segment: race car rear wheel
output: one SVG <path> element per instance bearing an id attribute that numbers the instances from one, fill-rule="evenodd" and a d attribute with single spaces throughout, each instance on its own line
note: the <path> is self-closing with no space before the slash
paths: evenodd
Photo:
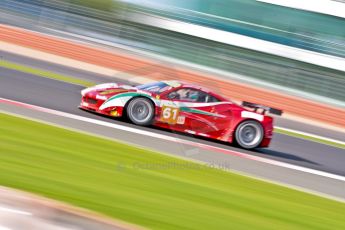
<path id="1" fill-rule="evenodd" d="M 137 97 L 139 98 L 135 98 L 129 102 L 126 112 L 128 117 L 131 122 L 135 124 L 144 126 L 151 125 L 153 121 L 154 115 L 154 107 L 152 103 L 149 99 L 141 97 Z"/>
<path id="2" fill-rule="evenodd" d="M 237 127 L 237 128 L 235 132 L 235 136 L 237 144 L 243 148 L 248 149 L 252 149 L 258 147 L 261 143 L 263 139 L 264 135 L 264 131 L 262 126 L 259 122 L 252 120 L 248 120 L 243 122 Z"/>

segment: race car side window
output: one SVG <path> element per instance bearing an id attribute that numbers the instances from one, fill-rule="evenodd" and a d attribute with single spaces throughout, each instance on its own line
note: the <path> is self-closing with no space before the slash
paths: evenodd
<path id="1" fill-rule="evenodd" d="M 208 102 L 212 96 L 200 90 L 189 88 L 183 88 L 169 93 L 167 97 L 168 99 L 172 100 L 176 100 L 192 102 L 199 102 L 201 103 Z M 216 98 L 213 99 L 217 100 Z"/>
<path id="2" fill-rule="evenodd" d="M 215 97 L 211 95 L 208 95 L 208 99 L 207 102 L 210 103 L 215 102 L 219 102 L 220 100 Z"/>

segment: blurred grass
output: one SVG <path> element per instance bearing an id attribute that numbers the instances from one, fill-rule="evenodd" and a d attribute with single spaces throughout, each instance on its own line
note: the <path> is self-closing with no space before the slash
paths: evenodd
<path id="1" fill-rule="evenodd" d="M 89 135 L 79 133 L 0 113 L 0 184 L 32 192 L 66 202 L 153 229 L 320 229 L 345 229 L 345 204 L 235 174 L 222 171 L 157 153 Z M 158 167 L 169 163 L 171 167 Z"/>
<path id="2" fill-rule="evenodd" d="M 2 67 L 19 71 L 35 75 L 52 79 L 62 81 L 73 84 L 75 84 L 87 87 L 95 85 L 95 84 L 96 83 L 85 80 L 73 77 L 60 74 L 53 72 L 48 71 L 30 67 L 28 66 L 22 65 L 7 61 L 1 60 L 0 61 L 0 67 Z"/>

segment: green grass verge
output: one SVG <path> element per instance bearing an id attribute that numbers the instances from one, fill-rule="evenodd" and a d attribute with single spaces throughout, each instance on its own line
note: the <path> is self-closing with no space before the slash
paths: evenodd
<path id="1" fill-rule="evenodd" d="M 73 84 L 81 85 L 87 87 L 94 85 L 95 85 L 95 83 L 81 79 L 52 72 L 39 69 L 30 67 L 28 66 L 22 65 L 7 61 L 1 60 L 0 63 L 0 67 L 11 69 L 22 72 L 29 73 L 35 75 L 52 79 L 67 82 Z"/>
<path id="2" fill-rule="evenodd" d="M 28 191 L 102 213 L 122 220 L 153 229 L 309 229 L 345 229 L 345 204 L 280 186 L 212 168 L 112 141 L 4 114 L 0 114 L 0 184 L 6 186 Z"/>
<path id="3" fill-rule="evenodd" d="M 275 128 L 274 131 L 276 133 L 284 134 L 285 135 L 292 136 L 298 138 L 305 139 L 311 141 L 316 142 L 327 145 L 339 148 L 345 149 L 345 145 L 341 143 L 334 142 L 329 140 L 326 140 L 315 137 L 310 136 L 301 134 L 294 132 L 281 129 L 277 128 Z"/>

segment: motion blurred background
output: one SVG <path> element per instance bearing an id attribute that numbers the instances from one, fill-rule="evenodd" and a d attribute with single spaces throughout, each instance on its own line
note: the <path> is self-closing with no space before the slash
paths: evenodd
<path id="1" fill-rule="evenodd" d="M 0 4 L 0 22 L 69 38 L 77 38 L 101 44 L 154 54 L 170 58 L 196 68 L 226 74 L 231 73 L 229 77 L 255 85 L 272 89 L 344 108 L 345 87 L 343 73 L 345 67 L 341 64 L 345 55 L 344 43 L 345 35 L 344 19 L 338 16 L 287 7 L 255 0 L 202 0 L 184 1 L 180 0 L 144 1 L 129 0 L 125 1 L 99 0 L 2 0 Z M 344 12 L 344 5 L 336 1 L 321 1 L 333 6 L 334 11 Z M 244 45 L 240 38 L 228 36 L 230 34 L 242 35 L 252 38 L 251 42 Z M 218 31 L 227 32 L 220 35 L 210 30 L 202 30 L 197 26 Z M 318 9 L 322 12 L 325 8 L 321 4 Z M 308 6 L 308 1 L 299 5 Z M 332 64 L 341 62 L 336 66 Z"/>
<path id="2" fill-rule="evenodd" d="M 238 101 L 250 98 L 250 101 L 284 109 L 284 116 L 280 124 L 285 124 L 285 118 L 293 120 L 294 128 L 303 123 L 322 125 L 309 129 L 319 131 L 324 127 L 339 131 L 335 136 L 330 130 L 324 132 L 344 142 L 345 112 L 345 7 L 344 1 L 322 0 L 314 1 L 274 0 L 64 0 L 0 0 L 0 24 L 18 27 L 108 51 L 123 54 L 143 60 L 152 61 L 152 66 L 131 67 L 129 63 L 117 63 L 127 69 L 128 78 L 143 74 L 143 78 L 166 79 L 198 79 L 197 74 L 211 77 L 197 83 L 206 85 Z M 133 223 L 152 228 L 187 227 L 198 229 L 204 227 L 202 220 L 191 222 L 195 216 L 206 216 L 207 210 L 201 209 L 200 213 L 189 212 L 181 223 L 172 224 L 179 215 L 180 201 L 184 208 L 189 207 L 184 201 L 200 190 L 196 183 L 206 183 L 205 197 L 199 196 L 195 203 L 202 203 L 216 193 L 222 200 L 212 200 L 212 205 L 219 205 L 225 216 L 228 212 L 221 202 L 228 202 L 229 194 L 242 198 L 229 205 L 243 207 L 245 214 L 262 217 L 265 211 L 277 219 L 270 211 L 284 207 L 278 202 L 297 201 L 301 197 L 308 202 L 299 206 L 294 203 L 287 205 L 293 219 L 285 218 L 289 214 L 277 211 L 291 228 L 290 223 L 298 223 L 301 218 L 304 222 L 301 228 L 315 229 L 319 222 L 292 215 L 297 210 L 307 214 L 311 206 L 317 214 L 324 206 L 327 214 L 336 215 L 321 220 L 336 220 L 335 228 L 341 224 L 343 204 L 332 204 L 331 212 L 327 209 L 331 205 L 320 198 L 316 201 L 299 193 L 293 195 L 272 185 L 262 187 L 250 179 L 244 183 L 242 177 L 229 177 L 225 172 L 187 172 L 180 170 L 150 174 L 123 168 L 122 163 L 138 163 L 148 156 L 159 160 L 166 159 L 151 152 L 137 156 L 138 149 L 123 148 L 118 144 L 111 145 L 112 150 L 119 148 L 115 154 L 106 152 L 99 158 L 85 147 L 85 162 L 78 164 L 75 156 L 67 152 L 62 166 L 56 167 L 56 174 L 45 165 L 47 173 L 41 173 L 34 167 L 27 167 L 37 173 L 27 182 L 26 175 L 13 178 L 0 175 L 0 181 L 4 184 L 67 202 Z M 128 229 L 138 229 L 127 225 L 116 227 L 106 221 L 89 223 L 86 216 L 60 209 L 40 209 L 50 202 L 35 205 L 24 193 L 14 196 L 0 190 L 0 203 L 9 210 L 14 207 L 24 209 L 25 220 L 16 223 L 21 229 L 29 223 L 36 223 L 39 229 L 71 229 Z M 265 153 L 268 158 L 273 156 L 291 163 L 299 162 L 321 168 L 325 166 L 294 156 L 292 152 L 278 152 L 279 148 L 288 149 L 296 144 L 295 153 L 310 145 L 300 141 L 302 136 L 295 136 L 289 141 L 280 141 L 278 150 L 269 150 Z M 3 126 L 10 123 L 16 129 L 33 138 L 27 141 L 39 142 L 41 137 L 30 133 L 37 125 L 24 129 L 25 122 L 3 116 Z M 69 142 L 63 139 L 71 133 L 39 127 L 46 131 L 49 146 L 57 139 L 69 146 Z M 324 155 L 315 159 L 335 167 L 340 174 L 344 172 L 337 159 L 330 160 Z M 74 148 L 58 147 L 74 152 L 82 151 L 77 147 L 95 140 L 78 136 Z M 12 158 L 6 172 L 11 175 L 12 167 L 20 171 L 28 165 L 21 165 L 20 158 Z M 164 194 L 162 210 L 146 197 L 154 199 L 157 194 Z M 40 169 L 41 156 L 30 156 L 25 160 Z M 332 149 L 333 153 L 343 160 L 343 142 Z M 171 185 L 176 187 L 176 193 L 171 194 L 165 177 L 177 179 Z M 17 222 L 17 213 L 11 213 L 0 221 Z M 15 36 L 2 33 L 0 39 L 5 41 L 15 40 Z M 76 166 L 79 173 L 68 175 L 58 171 L 67 171 Z M 118 188 L 115 182 L 108 188 L 108 184 L 114 177 L 120 185 L 118 190 L 124 194 L 113 193 Z M 52 159 L 62 159 L 60 152 L 49 149 L 52 153 Z M 262 210 L 260 206 L 251 204 L 257 200 L 270 207 Z M 108 163 L 113 161 L 121 168 L 116 172 Z M 170 197 L 180 196 L 176 206 Z M 181 69 L 197 75 L 180 74 Z M 313 149 L 306 151 L 306 156 L 313 156 Z M 180 185 L 179 177 L 187 180 L 186 184 Z M 89 171 L 88 165 L 94 165 L 95 173 Z M 172 216 L 163 215 L 165 211 L 173 211 Z M 264 230 L 266 226 L 261 220 L 257 222 Z M 219 226 L 227 226 L 226 221 L 220 220 Z M 25 153 L 25 145 L 16 144 Z M 152 204 L 152 216 L 146 203 Z M 229 189 L 228 183 L 238 182 Z M 42 174 L 48 182 L 39 179 Z M 216 173 L 206 178 L 206 173 Z M 185 195 L 185 185 L 190 193 Z M 135 152 L 133 159 L 127 156 Z M 106 146 L 110 144 L 96 140 Z M 252 206 L 259 209 L 252 212 Z M 132 195 L 125 197 L 126 191 Z M 119 203 L 111 203 L 112 198 Z M 233 191 L 238 185 L 240 190 Z M 235 217 L 240 222 L 242 217 Z M 123 197 L 128 199 L 121 203 Z M 106 60 L 108 64 L 114 60 Z"/>

